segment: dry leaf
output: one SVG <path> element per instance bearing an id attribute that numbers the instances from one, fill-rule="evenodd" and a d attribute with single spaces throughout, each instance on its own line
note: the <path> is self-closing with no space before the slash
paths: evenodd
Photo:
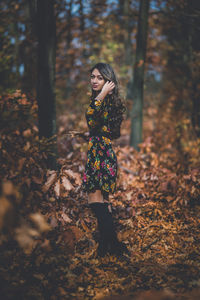
<path id="1" fill-rule="evenodd" d="M 72 221 L 68 216 L 67 214 L 63 213 L 61 215 L 62 219 L 63 218 L 66 223 L 71 223 Z"/>
<path id="2" fill-rule="evenodd" d="M 59 197 L 60 195 L 60 179 L 57 179 L 59 180 L 55 183 L 54 190 L 56 197 Z"/>
<path id="3" fill-rule="evenodd" d="M 42 184 L 43 182 L 43 177 L 40 177 L 32 176 L 32 180 L 36 183 L 38 184 Z"/>
<path id="4" fill-rule="evenodd" d="M 61 177 L 62 183 L 62 185 L 66 191 L 70 191 L 70 190 L 74 189 L 74 187 L 70 182 L 65 176 L 63 176 Z"/>
<path id="5" fill-rule="evenodd" d="M 67 169 L 62 172 L 65 174 L 70 178 L 76 181 L 74 182 L 78 185 L 82 184 L 81 183 L 81 175 L 78 173 L 71 171 L 73 170 Z"/>
<path id="6" fill-rule="evenodd" d="M 126 199 L 129 201 L 132 199 L 133 191 L 130 191 L 126 193 Z"/>
<path id="7" fill-rule="evenodd" d="M 35 214 L 30 214 L 29 218 L 30 216 L 30 218 L 36 225 L 40 231 L 41 232 L 49 231 L 51 229 L 50 225 L 46 222 L 45 218 L 42 214 L 38 213 L 33 213 Z"/>
<path id="8" fill-rule="evenodd" d="M 50 218 L 50 225 L 53 229 L 54 228 L 58 226 L 58 223 L 56 217 L 52 216 Z"/>
<path id="9" fill-rule="evenodd" d="M 11 181 L 4 181 L 2 184 L 2 194 L 6 196 L 12 195 L 14 192 L 14 187 Z"/>
<path id="10" fill-rule="evenodd" d="M 25 156 L 24 158 L 23 156 L 20 160 L 19 158 L 18 165 L 18 170 L 21 171 L 23 167 L 26 160 Z"/>
<path id="11" fill-rule="evenodd" d="M 29 128 L 24 131 L 22 132 L 24 133 L 22 133 L 24 137 L 30 137 L 32 133 L 30 128 Z"/>
<path id="12" fill-rule="evenodd" d="M 11 213 L 12 209 L 12 205 L 8 199 L 6 197 L 2 196 L 1 198 L 0 196 L 0 229 L 1 231 L 4 226 L 6 222 L 7 224 L 8 219 L 7 218 L 8 214 Z"/>
<path id="13" fill-rule="evenodd" d="M 75 173 L 76 178 L 75 176 L 75 182 L 77 185 L 81 185 L 82 181 L 81 175 L 79 173 Z"/>
<path id="14" fill-rule="evenodd" d="M 56 171 L 53 171 L 49 177 L 47 179 L 46 183 L 43 185 L 42 190 L 43 192 L 47 192 L 51 186 L 56 180 L 57 179 L 57 175 Z"/>
<path id="15" fill-rule="evenodd" d="M 36 245 L 37 243 L 37 241 L 33 239 L 36 237 L 39 237 L 40 235 L 38 231 L 27 226 L 27 224 L 23 224 L 23 225 L 15 230 L 15 238 L 19 244 L 19 245 L 23 250 L 26 254 L 30 254 Z"/>

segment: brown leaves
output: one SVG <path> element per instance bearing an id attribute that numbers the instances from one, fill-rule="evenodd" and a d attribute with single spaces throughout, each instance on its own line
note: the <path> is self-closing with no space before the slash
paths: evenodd
<path id="1" fill-rule="evenodd" d="M 117 150 L 120 171 L 118 181 L 118 187 L 122 190 L 125 195 L 124 197 L 129 205 L 139 202 L 143 203 L 151 199 L 170 202 L 173 206 L 180 205 L 188 205 L 190 202 L 197 203 L 200 193 L 199 187 L 200 179 L 200 167 L 193 168 L 186 173 L 179 172 L 178 170 L 173 170 L 169 164 L 169 168 L 163 166 L 163 161 L 166 160 L 165 153 L 161 153 L 159 158 L 154 152 L 150 152 L 148 142 L 144 142 L 141 146 L 143 152 L 139 153 L 130 147 L 126 146 L 121 149 Z"/>
<path id="2" fill-rule="evenodd" d="M 12 206 L 10 202 L 5 196 L 1 196 L 0 199 L 0 230 L 2 230 L 5 225 L 6 222 L 7 224 L 7 218 L 8 214 L 11 214 L 12 212 Z"/>
<path id="3" fill-rule="evenodd" d="M 81 180 L 80 175 L 79 173 L 76 173 L 69 169 L 63 169 L 63 173 L 67 175 L 67 176 L 73 180 L 74 180 L 77 185 L 81 184 Z"/>
<path id="4" fill-rule="evenodd" d="M 38 231 L 32 228 L 26 226 L 28 225 L 24 224 L 23 226 L 16 228 L 15 233 L 15 238 L 20 246 L 24 251 L 27 254 L 31 254 L 31 253 L 37 244 L 36 238 L 40 238 L 38 237 L 40 236 Z"/>
<path id="5" fill-rule="evenodd" d="M 43 186 L 42 189 L 44 192 L 47 192 L 50 188 L 53 183 L 55 183 L 56 179 L 57 179 L 57 175 L 56 171 L 52 171 L 48 170 L 50 171 L 47 173 L 47 180 Z"/>
<path id="6" fill-rule="evenodd" d="M 83 236 L 83 232 L 78 228 L 75 226 L 67 226 L 66 230 L 58 236 L 57 244 L 61 243 L 62 247 L 64 247 L 66 252 L 71 254 L 74 252 L 76 244 Z"/>
<path id="7" fill-rule="evenodd" d="M 63 197 L 67 197 L 69 193 L 69 192 L 74 190 L 76 186 L 81 184 L 81 178 L 79 173 L 74 172 L 70 169 L 65 169 L 64 165 L 59 172 L 48 170 L 47 175 L 47 179 L 43 186 L 42 191 L 47 192 L 51 189 L 53 192 L 56 198 Z"/>
<path id="8" fill-rule="evenodd" d="M 101 260 L 96 257 L 97 239 L 97 223 L 89 208 L 85 206 L 87 198 L 79 188 L 81 181 L 81 175 L 86 158 L 85 150 L 87 145 L 81 146 L 77 141 L 77 134 L 72 137 L 64 136 L 66 128 L 75 126 L 76 114 L 61 118 L 60 134 L 65 138 L 59 140 L 60 157 L 58 161 L 61 166 L 58 171 L 47 170 L 44 163 L 44 157 L 37 144 L 38 132 L 34 125 L 21 124 L 18 129 L 16 125 L 3 133 L 0 145 L 2 151 L 1 164 L 1 173 L 6 179 L 2 187 L 2 194 L 0 198 L 0 227 L 3 233 L 10 228 L 11 235 L 17 242 L 24 253 L 29 256 L 22 256 L 20 250 L 13 247 L 7 252 L 7 243 L 3 253 L 6 263 L 17 259 L 4 269 L 5 278 L 9 278 L 10 274 L 16 273 L 20 280 L 11 278 L 9 283 L 14 281 L 15 289 L 24 282 L 29 293 L 28 298 L 37 290 L 39 295 L 35 296 L 39 299 L 43 297 L 42 293 L 47 290 L 53 290 L 52 300 L 66 295 L 75 299 L 97 299 L 109 294 L 122 296 L 125 292 L 156 288 L 169 288 L 181 293 L 199 285 L 199 219 L 200 211 L 197 203 L 199 195 L 199 185 L 200 181 L 198 164 L 194 165 L 197 160 L 197 153 L 193 151 L 195 157 L 191 167 L 182 168 L 178 154 L 173 143 L 168 140 L 166 144 L 162 140 L 162 147 L 158 147 L 153 136 L 148 136 L 140 146 L 140 153 L 127 145 L 129 138 L 123 139 L 123 147 L 114 146 L 118 159 L 119 164 L 118 189 L 114 195 L 110 195 L 119 239 L 125 243 L 131 252 L 131 256 L 125 258 L 107 257 Z M 29 287 L 29 283 L 26 279 L 26 274 L 33 274 L 34 280 L 30 281 L 33 286 Z M 24 100 L 19 103 L 22 107 L 28 106 Z M 7 104 L 12 110 L 12 103 L 11 98 Z M 191 209 L 196 198 L 195 210 Z M 123 132 L 128 137 L 128 128 Z M 10 250 L 12 259 L 7 258 Z M 1 247 L 5 241 L 1 239 Z M 18 92 L 18 97 L 24 97 Z M 157 297 L 152 291 L 152 296 Z M 189 210 L 188 204 L 192 205 Z"/>
<path id="9" fill-rule="evenodd" d="M 33 213 L 35 214 L 30 214 L 29 218 L 33 221 L 38 228 L 39 232 L 42 232 L 40 233 L 46 232 L 50 230 L 50 226 L 49 225 L 46 221 L 44 217 L 44 216 L 39 213 Z"/>
<path id="10" fill-rule="evenodd" d="M 36 228 L 35 228 L 31 226 L 24 220 L 24 221 L 20 227 L 16 228 L 15 233 L 15 238 L 19 244 L 20 246 L 26 254 L 31 254 L 31 253 L 38 243 L 38 241 L 42 236 L 42 234 L 51 230 L 50 226 L 45 219 L 45 217 L 39 213 L 29 214 L 29 219 L 32 221 Z"/>
<path id="11" fill-rule="evenodd" d="M 67 177 L 63 176 L 62 175 L 61 180 L 62 184 L 65 190 L 68 191 L 72 190 L 74 188 L 72 184 L 70 182 Z"/>
<path id="12" fill-rule="evenodd" d="M 60 184 L 60 179 L 58 179 L 55 184 L 54 187 L 54 191 L 56 198 L 59 198 L 60 196 L 60 188 L 61 182 Z"/>
<path id="13" fill-rule="evenodd" d="M 66 213 L 62 212 L 61 215 L 62 218 L 64 222 L 64 224 L 67 223 L 71 223 L 72 222 L 72 218 L 71 220 L 68 215 Z"/>
<path id="14" fill-rule="evenodd" d="M 16 211 L 14 209 L 15 206 L 20 204 L 22 196 L 16 186 L 14 186 L 12 182 L 7 180 L 6 180 L 4 181 L 3 181 L 1 186 L 0 205 L 0 230 L 1 232 L 4 228 L 7 231 L 12 231 L 12 228 L 15 224 Z"/>

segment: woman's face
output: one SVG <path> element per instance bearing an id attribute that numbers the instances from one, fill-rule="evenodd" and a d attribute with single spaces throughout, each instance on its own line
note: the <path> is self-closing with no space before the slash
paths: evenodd
<path id="1" fill-rule="evenodd" d="M 91 72 L 91 77 L 90 81 L 92 89 L 95 91 L 100 91 L 103 87 L 105 83 L 105 81 L 103 77 L 98 70 L 99 69 L 94 69 L 92 73 Z"/>

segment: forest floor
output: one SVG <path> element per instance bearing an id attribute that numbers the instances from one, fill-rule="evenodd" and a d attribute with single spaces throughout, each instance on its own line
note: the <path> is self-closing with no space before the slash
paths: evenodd
<path id="1" fill-rule="evenodd" d="M 0 228 L 5 227 L 4 234 L 0 241 L 0 273 L 1 299 L 48 299 L 52 300 L 63 299 L 96 299 L 175 300 L 185 300 L 200 299 L 200 207 L 199 203 L 200 169 L 194 154 L 189 165 L 185 166 L 176 149 L 176 145 L 168 144 L 165 150 L 158 151 L 151 137 L 145 139 L 140 152 L 129 146 L 127 129 L 130 125 L 128 120 L 123 129 L 121 138 L 112 144 L 117 156 L 119 165 L 118 188 L 115 194 L 109 196 L 119 239 L 127 244 L 130 254 L 119 258 L 108 255 L 104 258 L 97 258 L 96 253 L 98 236 L 96 220 L 87 203 L 87 196 L 80 188 L 81 177 L 86 159 L 87 144 L 75 136 L 64 136 L 65 128 L 60 125 L 64 124 L 69 129 L 73 129 L 73 121 L 60 123 L 59 142 L 59 171 L 48 170 L 45 176 L 41 165 L 38 161 L 37 152 L 28 144 L 26 139 L 33 135 L 25 129 L 22 140 L 15 129 L 11 135 L 2 135 L 8 148 L 10 138 L 13 146 L 16 137 L 16 148 L 23 144 L 16 152 L 15 158 L 19 163 L 15 164 L 7 153 L 2 164 L 2 170 L 6 170 L 9 175 L 2 188 L 3 193 L 0 214 L 1 219 Z M 24 193 L 21 199 L 13 184 L 20 185 Z M 17 227 L 9 234 L 9 226 L 13 226 L 12 219 L 17 218 Z M 15 204 L 11 208 L 10 201 Z M 80 129 L 84 125 L 80 122 Z"/>
<path id="2" fill-rule="evenodd" d="M 130 200 L 124 199 L 121 192 L 113 200 L 114 217 L 118 219 L 118 238 L 126 243 L 132 255 L 119 258 L 113 256 L 109 256 L 100 259 L 96 257 L 96 222 L 87 206 L 84 199 L 74 199 L 78 204 L 71 199 L 69 203 L 45 203 L 42 210 L 45 211 L 53 228 L 30 255 L 24 254 L 15 242 L 7 242 L 1 254 L 1 295 L 5 295 L 0 299 L 102 299 L 107 295 L 115 295 L 112 299 L 117 299 L 116 295 L 127 295 L 132 295 L 129 299 L 200 299 L 200 257 L 199 253 L 200 233 L 200 211 L 199 207 L 194 210 L 172 208 L 164 203 L 150 202 L 145 205 L 138 205 L 134 216 L 130 216 L 129 205 Z M 162 291 L 162 294 L 151 293 L 143 293 L 149 291 Z M 141 298 L 135 298 L 139 292 L 143 292 Z M 195 293 L 191 295 L 192 289 L 196 289 Z"/>

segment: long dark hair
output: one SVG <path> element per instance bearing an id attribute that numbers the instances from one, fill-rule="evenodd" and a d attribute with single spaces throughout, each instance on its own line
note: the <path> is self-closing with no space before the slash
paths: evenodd
<path id="1" fill-rule="evenodd" d="M 121 124 L 124 119 L 124 114 L 126 111 L 126 107 L 122 101 L 119 95 L 119 84 L 115 74 L 112 68 L 109 64 L 103 63 L 98 63 L 89 71 L 92 73 L 94 69 L 98 69 L 98 70 L 103 77 L 105 81 L 113 81 L 115 85 L 115 87 L 113 90 L 112 94 L 108 95 L 109 99 L 110 99 L 109 112 L 109 125 L 111 132 L 112 139 L 115 139 L 120 137 L 120 130 Z M 97 94 L 93 89 L 92 92 L 92 98 L 96 98 Z"/>

